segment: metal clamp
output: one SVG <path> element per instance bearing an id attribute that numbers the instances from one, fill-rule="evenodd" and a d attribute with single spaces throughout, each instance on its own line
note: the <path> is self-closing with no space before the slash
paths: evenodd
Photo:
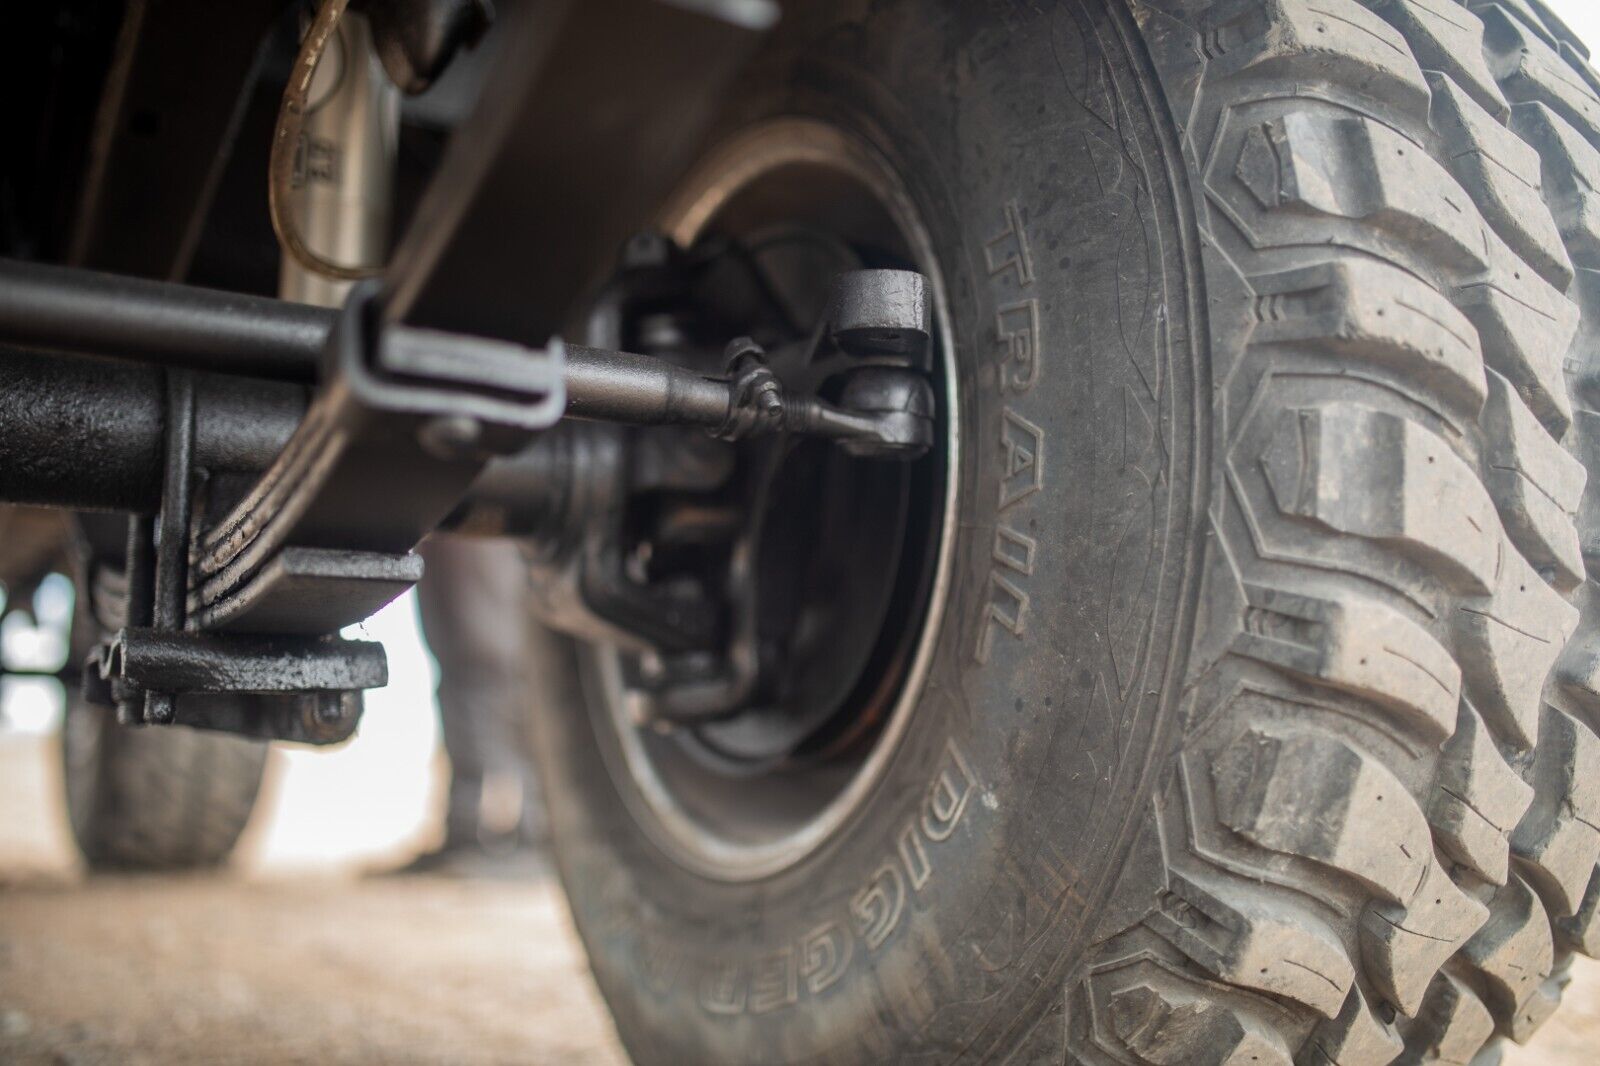
<path id="1" fill-rule="evenodd" d="M 389 678 L 382 644 L 329 638 L 243 637 L 130 628 L 121 630 L 92 654 L 83 678 L 86 699 L 121 706 L 160 697 L 170 710 L 150 724 L 176 724 L 246 733 L 267 738 L 327 745 L 348 738 L 359 722 L 362 690 L 384 686 Z M 260 697 L 252 700 L 195 699 L 219 695 Z"/>

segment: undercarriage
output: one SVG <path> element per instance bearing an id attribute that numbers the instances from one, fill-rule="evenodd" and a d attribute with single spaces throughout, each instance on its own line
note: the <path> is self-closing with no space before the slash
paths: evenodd
<path id="1" fill-rule="evenodd" d="M 865 505 L 838 534 L 864 535 L 883 550 L 856 555 L 869 616 L 887 611 L 914 480 L 944 436 L 936 393 L 934 297 L 927 279 L 894 253 L 780 217 L 758 233 L 715 233 L 685 247 L 656 229 L 625 238 L 602 267 L 618 223 L 609 198 L 592 232 L 574 223 L 559 191 L 505 200 L 506 188 L 599 181 L 626 199 L 629 179 L 606 165 L 632 150 L 643 129 L 673 121 L 720 91 L 724 70 L 628 68 L 583 74 L 519 69 L 506 93 L 530 114 L 498 140 L 461 131 L 388 269 L 334 264 L 308 249 L 290 210 L 299 142 L 309 84 L 343 6 L 327 3 L 307 32 L 279 116 L 271 178 L 273 219 L 292 266 L 350 289 L 340 309 L 69 268 L 6 262 L 0 284 L 0 341 L 22 349 L 6 359 L 0 496 L 10 503 L 130 515 L 125 539 L 108 542 L 97 516 L 96 601 L 121 598 L 112 627 L 83 666 L 86 699 L 116 708 L 123 725 L 185 725 L 307 743 L 342 742 L 358 727 L 362 691 L 387 682 L 382 648 L 337 637 L 421 578 L 417 544 L 436 529 L 522 538 L 538 570 L 543 618 L 557 629 L 624 647 L 644 721 L 703 726 L 754 713 L 800 684 L 791 654 L 861 656 L 874 634 L 855 631 L 842 648 L 790 648 L 797 624 L 820 625 L 800 586 L 809 578 L 779 554 L 795 528 L 773 517 L 826 500 Z M 614 17 L 638 17 L 675 41 L 676 61 L 752 47 L 764 4 L 728 4 L 697 12 L 648 2 L 621 11 L 503 12 L 499 47 L 512 50 L 557 31 L 580 39 Z M 512 265 L 509 233 L 473 253 L 471 274 L 509 270 L 520 293 L 478 334 L 444 331 L 433 323 L 468 320 L 452 259 L 510 217 L 536 249 L 534 274 Z M 627 101 L 629 126 L 564 153 L 576 131 L 551 109 L 550 78 L 567 90 Z M 483 16 L 472 4 L 377 10 L 377 30 L 401 41 L 438 21 L 437 49 L 455 51 Z M 773 758 L 795 749 L 839 709 L 821 706 L 801 722 L 752 727 L 775 735 L 752 749 Z M 697 133 L 679 125 L 658 174 L 629 164 L 640 198 L 676 178 Z M 579 337 L 566 340 L 552 327 L 572 318 L 577 294 L 588 294 Z M 553 331 L 538 348 L 516 341 L 543 324 Z M 367 122 L 382 122 L 381 105 L 360 100 Z M 548 291 L 537 263 L 556 269 Z"/>

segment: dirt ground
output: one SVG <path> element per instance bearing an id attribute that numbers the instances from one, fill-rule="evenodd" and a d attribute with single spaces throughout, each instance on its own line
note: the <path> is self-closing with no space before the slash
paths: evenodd
<path id="1" fill-rule="evenodd" d="M 269 876 L 229 870 L 217 876 L 84 879 L 74 866 L 58 807 L 49 802 L 57 786 L 47 740 L 0 733 L 0 1064 L 337 1063 L 622 1063 L 626 1061 L 589 975 L 555 881 L 461 882 L 430 878 Z M 1589 1066 L 1600 1057 L 1600 964 L 1579 960 L 1565 1006 L 1526 1048 L 1512 1049 L 1507 1066 Z"/>
<path id="2" fill-rule="evenodd" d="M 57 789 L 52 754 L 42 738 L 0 734 L 0 1063 L 66 1066 L 211 1063 L 626 1063 L 588 971 L 558 884 L 549 876 L 522 882 L 461 881 L 421 877 L 362 877 L 351 872 L 295 877 L 230 870 L 212 876 L 83 878 L 67 845 L 59 808 L 48 802 Z"/>

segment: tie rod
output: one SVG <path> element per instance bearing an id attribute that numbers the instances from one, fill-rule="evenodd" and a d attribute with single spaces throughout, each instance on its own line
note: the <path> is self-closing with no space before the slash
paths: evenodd
<path id="1" fill-rule="evenodd" d="M 558 342 L 542 353 L 513 343 L 392 325 L 382 328 L 379 343 L 424 359 L 434 368 L 448 368 L 454 348 L 471 344 L 479 353 L 492 349 L 510 371 L 522 355 L 560 358 L 566 416 L 635 425 L 695 425 L 729 440 L 779 431 L 833 439 L 855 455 L 911 459 L 925 452 L 932 439 L 933 391 L 919 373 L 865 361 L 838 404 L 790 389 L 771 371 L 761 349 L 743 337 L 729 344 L 722 376 L 707 375 L 657 357 Z M 0 260 L 0 342 L 21 347 L 292 383 L 317 381 L 338 311 L 267 298 L 55 266 Z M 839 276 L 830 331 L 843 349 L 864 356 L 902 358 L 927 346 L 929 329 L 924 278 L 906 271 L 864 270 Z M 100 399 L 114 401 L 119 378 L 93 390 Z M 212 426 L 212 439 L 246 420 L 234 416 Z"/>

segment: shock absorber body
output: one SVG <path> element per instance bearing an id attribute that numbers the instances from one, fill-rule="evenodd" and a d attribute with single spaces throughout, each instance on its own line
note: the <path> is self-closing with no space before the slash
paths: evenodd
<path id="1" fill-rule="evenodd" d="M 313 77 L 296 157 L 294 190 L 288 207 L 296 216 L 300 233 L 311 252 L 343 265 L 370 267 L 381 265 L 386 251 L 394 194 L 399 116 L 399 93 L 376 58 L 368 19 L 357 12 L 344 13 Z M 332 307 L 342 305 L 352 282 L 321 276 L 285 255 L 280 270 L 280 295 L 286 300 Z"/>

